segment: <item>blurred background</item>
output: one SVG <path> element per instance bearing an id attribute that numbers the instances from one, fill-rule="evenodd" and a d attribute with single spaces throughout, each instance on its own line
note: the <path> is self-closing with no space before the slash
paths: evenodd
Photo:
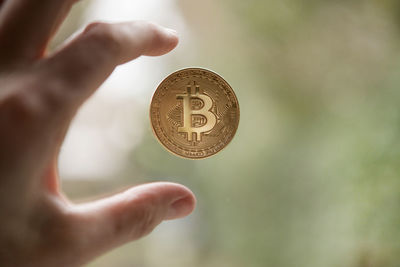
<path id="1" fill-rule="evenodd" d="M 181 43 L 171 54 L 158 58 L 144 57 L 117 68 L 111 77 L 83 107 L 76 118 L 63 146 L 60 161 L 63 188 L 67 195 L 78 202 L 114 192 L 132 185 L 154 181 L 175 181 L 190 187 L 197 196 L 198 206 L 193 214 L 184 219 L 164 223 L 148 237 L 115 250 L 92 262 L 89 267 L 129 266 L 152 267 L 262 267 L 335 267 L 396 267 L 400 264 L 400 2 L 396 0 L 247 0 L 196 0 L 85 0 L 76 5 L 51 45 L 53 49 L 92 20 L 117 21 L 140 19 L 151 20 L 178 30 Z M 241 120 L 237 134 L 228 147 L 209 159 L 194 161 L 179 158 L 166 151 L 157 141 L 151 131 L 148 111 L 152 94 L 162 79 L 175 70 L 198 65 L 213 70 L 225 78 L 236 91 L 241 109 Z"/>

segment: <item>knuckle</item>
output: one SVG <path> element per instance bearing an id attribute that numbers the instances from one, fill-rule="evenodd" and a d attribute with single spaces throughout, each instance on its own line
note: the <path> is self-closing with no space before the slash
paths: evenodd
<path id="1" fill-rule="evenodd" d="M 144 50 L 145 55 L 158 55 L 164 53 L 162 52 L 168 50 L 168 47 L 171 46 L 172 42 L 169 42 L 164 30 L 159 26 L 158 25 L 151 22 L 147 22 L 144 28 L 147 34 L 147 38 L 146 46 Z"/>
<path id="2" fill-rule="evenodd" d="M 72 90 L 66 90 L 67 84 L 66 86 L 65 82 L 59 79 L 46 79 L 46 85 L 41 88 L 42 91 L 41 94 L 42 101 L 44 106 L 51 112 L 62 109 L 66 106 L 65 103 L 69 98 L 68 94 L 67 93 Z"/>
<path id="3" fill-rule="evenodd" d="M 152 231 L 161 221 L 159 214 L 157 210 L 157 203 L 148 199 L 147 201 L 139 201 L 134 204 L 135 208 L 133 212 L 126 212 L 126 210 L 129 210 L 129 207 L 122 207 L 119 212 L 122 212 L 115 217 L 119 217 L 114 226 L 114 234 L 118 236 L 127 236 L 131 240 L 140 238 L 146 235 Z M 127 206 L 131 206 L 133 203 L 126 203 Z"/>
<path id="4" fill-rule="evenodd" d="M 95 22 L 88 25 L 85 30 L 84 33 L 88 35 L 91 40 L 92 40 L 103 49 L 110 52 L 114 53 L 118 53 L 120 51 L 121 45 L 117 34 L 115 30 L 112 25 L 107 23 L 101 22 Z"/>
<path id="5" fill-rule="evenodd" d="M 93 22 L 87 25 L 84 31 L 84 33 L 91 33 L 95 32 L 96 34 L 99 30 L 103 30 L 106 27 L 107 23 L 102 22 L 98 21 L 94 22 Z"/>
<path id="6" fill-rule="evenodd" d="M 26 92 L 13 92 L 1 101 L 1 108 L 3 116 L 12 124 L 19 123 L 28 125 L 31 121 L 32 122 L 41 115 L 42 112 L 40 106 L 37 102 L 37 97 L 33 94 Z"/>
<path id="7" fill-rule="evenodd" d="M 135 235 L 137 237 L 141 237 L 146 235 L 150 233 L 160 222 L 160 221 L 154 209 L 153 204 L 148 204 L 141 206 L 138 211 L 136 220 Z"/>
<path id="8" fill-rule="evenodd" d="M 160 27 L 154 23 L 152 22 L 147 22 L 145 27 L 147 32 L 149 32 L 152 39 L 152 43 L 160 43 L 163 39 L 164 36 L 163 35 L 162 31 L 160 31 Z"/>
<path id="9" fill-rule="evenodd" d="M 24 85 L 20 88 L 16 88 L 0 99 L 0 116 L 2 120 L 5 120 L 9 123 L 16 126 L 17 125 L 30 128 L 35 125 L 42 127 L 44 122 L 50 123 L 50 122 L 55 116 L 54 112 L 64 107 L 63 103 L 65 100 L 65 86 L 62 81 L 38 75 L 34 81 L 28 81 L 23 76 L 20 80 L 24 81 Z M 25 87 L 30 87 L 29 89 Z"/>
<path id="10" fill-rule="evenodd" d="M 159 28 L 158 27 L 155 23 L 151 22 L 143 22 L 144 26 L 148 32 L 155 34 L 157 34 L 159 32 Z"/>
<path id="11" fill-rule="evenodd" d="M 27 221 L 29 227 L 31 232 L 36 233 L 41 237 L 46 237 L 38 242 L 43 242 L 47 244 L 62 244 L 67 248 L 74 246 L 76 241 L 74 231 L 76 231 L 76 227 L 73 223 L 73 221 L 62 207 L 54 201 L 49 201 L 48 199 L 44 199 L 44 201 L 40 201 L 35 208 L 35 213 L 32 214 Z"/>

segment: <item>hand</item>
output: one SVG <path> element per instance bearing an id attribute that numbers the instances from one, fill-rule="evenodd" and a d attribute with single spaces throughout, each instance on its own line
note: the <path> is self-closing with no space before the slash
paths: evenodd
<path id="1" fill-rule="evenodd" d="M 70 0 L 45 0 L 41 1 L 25 0 L 0 0 L 0 266 L 78 266 L 115 247 L 132 240 L 138 239 L 148 233 L 163 220 L 178 218 L 188 215 L 194 209 L 195 199 L 191 191 L 182 185 L 170 183 L 155 183 L 134 187 L 122 193 L 91 203 L 76 205 L 71 203 L 60 193 L 57 170 L 57 157 L 61 144 L 71 120 L 79 107 L 110 74 L 116 66 L 143 55 L 156 56 L 166 53 L 174 48 L 178 41 L 176 34 L 172 31 L 147 22 L 137 22 L 116 24 L 92 23 L 77 37 L 54 53 L 49 55 L 45 54 L 46 45 L 66 15 L 74 1 Z"/>

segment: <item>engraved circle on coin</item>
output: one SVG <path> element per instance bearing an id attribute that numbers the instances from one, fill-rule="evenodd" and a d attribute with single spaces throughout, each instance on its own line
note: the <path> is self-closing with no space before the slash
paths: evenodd
<path id="1" fill-rule="evenodd" d="M 239 105 L 235 93 L 228 83 L 221 77 L 217 74 L 209 70 L 198 68 L 187 68 L 175 72 L 170 75 L 161 82 L 153 96 L 150 108 L 150 116 L 152 128 L 157 138 L 164 147 L 171 152 L 179 156 L 192 159 L 201 159 L 214 155 L 225 147 L 232 139 L 236 132 L 239 121 Z"/>

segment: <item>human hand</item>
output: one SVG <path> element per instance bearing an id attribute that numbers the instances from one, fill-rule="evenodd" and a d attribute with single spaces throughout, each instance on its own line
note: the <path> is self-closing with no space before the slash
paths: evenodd
<path id="1" fill-rule="evenodd" d="M 59 190 L 57 168 L 57 156 L 66 131 L 78 108 L 110 74 L 116 66 L 143 55 L 156 56 L 166 53 L 175 47 L 178 41 L 174 32 L 147 22 L 136 22 L 115 24 L 95 23 L 90 25 L 79 35 L 70 42 L 52 54 L 46 56 L 45 49 L 48 42 L 72 6 L 74 0 L 44 0 L 39 2 L 31 0 L 0 0 L 0 266 L 78 266 L 109 250 L 127 242 L 144 236 L 163 220 L 178 218 L 188 215 L 194 209 L 195 199 L 191 191 L 182 185 L 170 183 L 155 183 L 134 187 L 122 193 L 90 203 L 76 205 L 68 201 Z"/>

